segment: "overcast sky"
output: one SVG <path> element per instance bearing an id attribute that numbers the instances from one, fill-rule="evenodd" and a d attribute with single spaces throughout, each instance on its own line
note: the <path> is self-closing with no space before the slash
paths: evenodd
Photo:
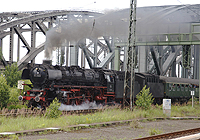
<path id="1" fill-rule="evenodd" d="M 130 0 L 57 0 L 53 1 L 47 0 L 2 0 L 1 3 L 0 8 L 0 12 L 22 11 L 34 11 L 53 10 L 85 10 L 102 11 L 111 9 L 114 10 L 118 9 L 129 8 L 130 2 Z M 171 5 L 191 4 L 200 4 L 200 0 L 137 0 L 137 5 L 138 7 L 149 6 Z"/>

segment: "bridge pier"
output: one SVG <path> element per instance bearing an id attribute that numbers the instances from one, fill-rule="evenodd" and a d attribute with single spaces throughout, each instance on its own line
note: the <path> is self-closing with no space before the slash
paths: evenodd
<path id="1" fill-rule="evenodd" d="M 200 56 L 199 58 L 200 51 L 199 46 L 200 48 L 200 45 L 195 45 L 194 48 L 194 58 L 193 71 L 194 79 L 198 79 L 199 77 L 199 60 Z"/>
<path id="2" fill-rule="evenodd" d="M 138 48 L 138 72 L 146 72 L 147 70 L 147 47 L 145 46 L 141 46 L 139 47 Z"/>

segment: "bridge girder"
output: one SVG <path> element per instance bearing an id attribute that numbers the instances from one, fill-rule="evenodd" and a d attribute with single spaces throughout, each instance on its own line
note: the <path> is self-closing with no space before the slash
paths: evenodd
<path id="1" fill-rule="evenodd" d="M 69 16 L 73 16 L 73 20 L 77 21 L 76 19 L 83 15 L 94 16 L 98 17 L 103 14 L 85 11 L 57 11 L 50 11 L 46 12 L 42 11 L 35 12 L 15 13 L 0 13 L 0 38 L 1 40 L 0 47 L 2 47 L 2 39 L 10 35 L 17 34 L 23 44 L 27 49 L 27 53 L 23 58 L 18 61 L 18 64 L 20 69 L 24 67 L 37 56 L 37 53 L 41 52 L 44 48 L 43 43 L 37 46 L 34 45 L 35 41 L 34 37 L 36 32 L 41 32 L 45 35 L 47 30 L 54 26 L 58 18 L 66 21 Z M 139 23 L 144 23 L 147 28 L 148 26 L 147 20 L 156 19 L 151 21 L 154 24 L 162 19 L 172 22 L 174 20 L 178 21 L 175 16 L 170 17 L 169 15 L 178 11 L 182 13 L 189 13 L 188 17 L 192 17 L 191 19 L 187 18 L 186 19 L 182 18 L 179 20 L 187 20 L 191 25 L 194 20 L 193 28 L 189 29 L 191 32 L 183 34 L 184 33 L 171 33 L 169 30 L 169 33 L 165 32 L 165 34 L 152 34 L 147 33 L 146 36 L 143 36 L 144 31 L 138 32 L 136 40 L 136 46 L 167 46 L 190 45 L 196 45 L 200 44 L 198 36 L 200 36 L 199 23 L 197 22 L 198 16 L 194 16 L 196 11 L 198 14 L 200 5 L 195 5 L 192 7 L 194 12 L 188 11 L 187 6 L 172 6 L 152 7 L 143 8 L 146 10 L 138 9 L 140 14 L 141 10 L 142 11 L 154 10 L 156 12 L 149 13 L 144 17 L 140 16 L 145 14 L 143 13 L 138 16 Z M 119 34 L 111 39 L 111 37 L 102 35 L 101 39 L 97 38 L 96 39 L 86 38 L 89 40 L 89 44 L 86 44 L 83 51 L 86 58 L 91 61 L 90 64 L 93 68 L 95 65 L 105 67 L 113 60 L 114 56 L 113 52 L 117 46 L 121 48 L 121 51 L 119 56 L 120 62 L 124 61 L 122 58 L 126 57 L 125 49 L 124 49 L 127 44 L 124 38 L 120 36 L 119 32 L 115 32 Z M 167 54 L 164 59 L 161 69 L 164 75 L 168 71 L 171 64 L 175 59 L 180 51 L 173 52 L 169 49 Z M 24 32 L 31 32 L 31 40 L 24 37 Z M 149 28 L 149 32 L 156 30 L 159 28 L 158 26 Z M 122 20 L 119 16 L 120 21 L 127 22 L 124 16 Z M 11 56 L 12 44 L 10 42 L 10 56 Z M 164 26 L 161 30 L 165 31 L 168 26 Z M 9 63 L 12 63 L 12 57 L 9 58 Z M 96 46 L 96 52 L 93 51 L 95 44 Z M 156 58 L 159 54 L 155 51 Z M 103 60 L 99 59 L 104 55 Z M 150 71 L 151 72 L 153 71 L 154 65 Z M 123 27 L 119 25 L 115 27 Z M 199 31 L 194 31 L 197 29 Z M 13 41 L 11 37 L 11 42 Z"/>

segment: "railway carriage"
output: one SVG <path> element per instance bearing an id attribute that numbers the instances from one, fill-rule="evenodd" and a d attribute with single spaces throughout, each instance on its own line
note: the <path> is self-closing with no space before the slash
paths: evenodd
<path id="1" fill-rule="evenodd" d="M 199 98 L 199 80 L 197 79 L 188 79 L 184 78 L 168 77 L 160 76 L 160 80 L 162 80 L 164 87 L 164 97 L 172 99 L 172 102 L 179 101 L 180 103 L 187 102 L 191 97 L 191 91 L 194 91 L 195 94 L 194 97 Z"/>

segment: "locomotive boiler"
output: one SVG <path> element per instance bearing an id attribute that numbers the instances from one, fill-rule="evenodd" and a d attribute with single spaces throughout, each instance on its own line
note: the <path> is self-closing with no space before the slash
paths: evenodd
<path id="1" fill-rule="evenodd" d="M 32 82 L 33 88 L 25 92 L 24 95 L 19 97 L 19 100 L 29 100 L 28 107 L 40 107 L 44 108 L 48 106 L 53 100 L 56 96 L 62 104 L 71 105 L 79 105 L 87 100 L 91 102 L 95 101 L 98 103 L 106 103 L 111 102 L 115 100 L 114 78 L 121 79 L 123 82 L 123 77 L 119 77 L 124 75 L 124 72 L 117 72 L 118 78 L 115 71 L 105 70 L 99 68 L 89 69 L 83 69 L 78 66 L 64 67 L 66 66 L 57 66 L 59 65 L 53 66 L 51 65 L 51 61 L 43 61 L 43 64 L 35 64 L 30 68 L 24 69 L 22 73 L 22 79 L 28 79 Z"/>

